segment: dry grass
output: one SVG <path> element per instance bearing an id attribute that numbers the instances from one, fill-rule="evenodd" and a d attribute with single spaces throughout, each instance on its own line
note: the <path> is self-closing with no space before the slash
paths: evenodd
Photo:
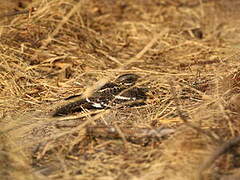
<path id="1" fill-rule="evenodd" d="M 237 0 L 225 1 L 202 0 L 190 1 L 149 1 L 139 0 L 119 1 L 92 0 L 88 1 L 60 0 L 36 0 L 29 6 L 37 9 L 30 14 L 8 15 L 1 19 L 0 36 L 0 111 L 1 125 L 0 176 L 7 179 L 142 179 L 155 179 L 190 180 L 199 178 L 199 169 L 206 159 L 224 142 L 231 138 L 238 136 L 240 126 L 239 119 L 239 64 L 239 4 Z M 114 79 L 117 75 L 129 72 L 139 74 L 142 78 L 137 85 L 149 87 L 147 105 L 143 107 L 105 110 L 99 111 L 96 116 L 91 116 L 92 111 L 59 118 L 51 118 L 52 112 L 59 106 L 65 103 L 65 97 L 84 92 L 88 94 L 105 82 Z M 239 152 L 237 148 L 233 149 L 216 160 L 202 175 L 205 180 L 223 179 L 228 175 L 235 172 L 240 166 L 238 162 Z M 174 134 L 162 139 L 136 134 L 142 129 L 154 130 L 162 127 L 175 129 Z M 8 5 L 1 1 L 5 12 L 16 8 L 14 0 Z M 109 133 L 106 124 L 115 128 L 115 134 Z M 179 111 L 187 118 L 179 117 Z"/>

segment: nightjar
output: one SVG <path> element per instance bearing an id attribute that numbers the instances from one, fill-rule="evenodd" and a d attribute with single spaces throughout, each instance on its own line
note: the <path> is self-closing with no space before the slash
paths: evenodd
<path id="1" fill-rule="evenodd" d="M 54 117 L 58 116 L 62 116 L 77 112 L 81 112 L 85 109 L 89 110 L 98 109 L 105 109 L 115 107 L 122 104 L 122 105 L 126 107 L 140 106 L 145 104 L 145 102 L 144 102 L 147 98 L 146 94 L 147 90 L 146 88 L 134 87 L 135 84 L 139 77 L 138 75 L 132 74 L 124 74 L 120 76 L 115 80 L 115 81 L 107 83 L 104 85 L 90 97 L 78 100 L 70 103 L 57 109 L 53 115 Z M 68 98 L 67 99 L 71 99 L 82 95 L 75 95 Z"/>

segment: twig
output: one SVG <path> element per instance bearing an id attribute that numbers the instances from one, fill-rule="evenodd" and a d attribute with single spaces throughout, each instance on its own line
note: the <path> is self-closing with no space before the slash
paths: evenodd
<path id="1" fill-rule="evenodd" d="M 98 125 L 92 126 L 92 125 L 87 127 L 86 134 L 89 136 L 97 138 L 106 139 L 123 139 L 125 145 L 127 141 L 137 144 L 141 144 L 151 140 L 159 140 L 172 134 L 176 131 L 175 130 L 168 128 L 166 128 L 162 127 L 153 129 L 149 128 L 128 127 L 121 127 L 121 128 L 117 126 L 110 126 L 110 127 Z"/>
<path id="2" fill-rule="evenodd" d="M 201 61 L 190 63 L 180 63 L 178 66 L 178 67 L 183 68 L 189 67 L 192 66 L 201 66 L 213 64 L 222 62 L 220 60 L 214 59 L 216 60 L 211 60 Z"/>
<path id="3" fill-rule="evenodd" d="M 13 16 L 23 14 L 27 14 L 32 12 L 35 11 L 35 8 L 32 8 L 28 9 L 20 11 L 9 12 L 4 14 L 1 14 L 0 17 L 1 18 Z"/>
<path id="4" fill-rule="evenodd" d="M 151 49 L 153 45 L 155 45 L 156 42 L 162 37 L 168 34 L 169 30 L 168 28 L 164 29 L 163 28 L 162 32 L 159 33 L 154 35 L 150 42 L 146 44 L 144 48 L 133 57 L 128 60 L 127 61 L 127 62 L 123 64 L 120 66 L 119 66 L 118 70 L 122 70 L 126 68 L 127 65 L 128 67 L 128 65 L 133 63 L 142 58 L 143 55 Z"/>
<path id="5" fill-rule="evenodd" d="M 228 141 L 223 144 L 214 152 L 213 153 L 201 166 L 198 172 L 197 176 L 197 180 L 202 180 L 203 178 L 203 172 L 207 170 L 220 156 L 226 153 L 235 146 L 240 143 L 240 136 L 238 136 Z"/>

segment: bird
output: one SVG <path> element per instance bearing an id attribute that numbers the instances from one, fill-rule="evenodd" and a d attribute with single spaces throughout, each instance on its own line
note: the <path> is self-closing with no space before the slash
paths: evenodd
<path id="1" fill-rule="evenodd" d="M 59 108 L 54 112 L 53 117 L 61 116 L 65 116 L 77 112 L 81 112 L 85 110 L 92 110 L 107 109 L 115 107 L 122 104 L 127 107 L 131 107 L 145 105 L 145 101 L 147 98 L 146 92 L 149 90 L 146 88 L 136 87 L 134 86 L 139 78 L 139 76 L 135 74 L 123 74 L 118 77 L 115 81 L 111 82 L 109 82 L 105 84 L 91 96 L 89 97 L 74 101 Z M 73 95 L 65 99 L 67 100 L 75 98 L 81 96 L 81 94 L 77 95 Z"/>

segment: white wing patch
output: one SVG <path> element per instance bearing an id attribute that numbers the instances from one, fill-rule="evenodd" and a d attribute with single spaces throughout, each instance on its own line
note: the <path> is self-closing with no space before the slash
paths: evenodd
<path id="1" fill-rule="evenodd" d="M 134 96 L 134 98 L 122 96 L 117 95 L 116 97 L 115 95 L 115 99 L 124 100 L 135 100 L 136 98 Z"/>
<path id="2" fill-rule="evenodd" d="M 108 103 L 102 102 L 95 102 L 91 100 L 88 98 L 86 98 L 86 101 L 89 103 L 91 103 L 91 106 L 98 109 L 103 109 L 107 107 L 111 107 Z M 115 95 L 117 96 L 114 96 L 116 100 L 119 100 L 132 101 L 136 100 L 136 97 L 128 97 L 119 95 Z M 97 101 L 99 101 L 98 99 Z"/>
<path id="3" fill-rule="evenodd" d="M 86 100 L 87 102 L 91 102 L 87 97 Z"/>
<path id="4" fill-rule="evenodd" d="M 91 101 L 90 99 L 86 98 L 86 101 L 90 103 L 91 103 L 91 105 L 92 107 L 102 109 L 106 107 L 111 107 L 103 102 L 98 103 L 98 102 Z"/>
<path id="5" fill-rule="evenodd" d="M 92 106 L 96 108 L 105 108 L 99 103 L 93 103 Z"/>

